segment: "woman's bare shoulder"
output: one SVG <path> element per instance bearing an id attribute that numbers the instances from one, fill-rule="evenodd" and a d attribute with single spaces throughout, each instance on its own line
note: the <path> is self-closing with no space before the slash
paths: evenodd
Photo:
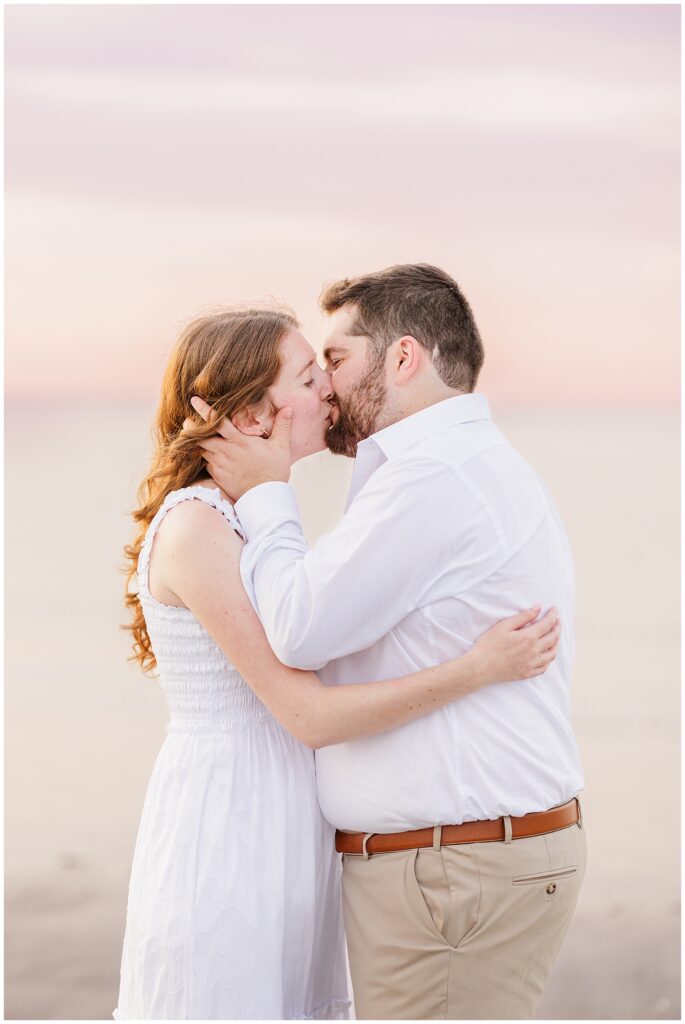
<path id="1" fill-rule="evenodd" d="M 215 546 L 217 542 L 226 547 L 238 550 L 242 549 L 242 540 L 235 532 L 232 525 L 220 509 L 201 498 L 190 498 L 180 501 L 167 512 L 159 526 L 158 546 L 160 550 L 173 548 L 180 551 L 179 545 L 196 551 L 206 547 L 208 542 Z M 215 492 L 219 489 L 206 487 L 209 493 Z"/>
<path id="2" fill-rule="evenodd" d="M 206 584 L 219 565 L 227 581 L 238 576 L 243 542 L 221 511 L 205 500 L 189 499 L 178 502 L 167 512 L 159 526 L 151 556 L 149 585 L 152 595 L 165 604 L 187 607 L 188 595 L 193 592 L 194 584 L 198 575 Z"/>

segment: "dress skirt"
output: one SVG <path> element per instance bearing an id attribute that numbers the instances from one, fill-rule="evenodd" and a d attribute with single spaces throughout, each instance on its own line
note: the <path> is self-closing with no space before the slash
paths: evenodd
<path id="1" fill-rule="evenodd" d="M 333 831 L 318 810 L 313 752 L 296 741 L 266 712 L 241 727 L 224 730 L 171 724 L 148 786 L 132 867 L 117 1019 L 344 1019 L 348 1017 L 347 973 L 339 889 L 340 863 L 334 848 Z"/>

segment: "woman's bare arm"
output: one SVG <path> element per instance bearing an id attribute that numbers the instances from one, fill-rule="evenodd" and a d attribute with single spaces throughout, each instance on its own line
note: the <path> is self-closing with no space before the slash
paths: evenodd
<path id="1" fill-rule="evenodd" d="M 190 609 L 278 721 L 297 739 L 314 749 L 391 729 L 424 715 L 490 683 L 539 675 L 554 658 L 560 630 L 553 611 L 531 626 L 538 612 L 534 609 L 505 620 L 487 632 L 469 652 L 449 662 L 396 679 L 326 687 L 314 673 L 285 667 L 275 656 L 241 583 L 239 568 L 242 544 L 217 510 L 201 502 L 186 502 L 170 512 L 160 527 L 153 554 L 156 581 L 168 602 L 170 593 Z"/>

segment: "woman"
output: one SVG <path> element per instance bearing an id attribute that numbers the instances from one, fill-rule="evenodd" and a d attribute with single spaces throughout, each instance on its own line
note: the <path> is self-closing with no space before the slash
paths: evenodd
<path id="1" fill-rule="evenodd" d="M 537 607 L 496 625 L 461 659 L 400 679 L 327 689 L 313 673 L 286 668 L 274 655 L 240 582 L 241 532 L 232 504 L 207 476 L 198 442 L 214 431 L 205 423 L 184 431 L 193 394 L 205 398 L 219 419 L 227 416 L 245 433 L 264 433 L 280 407 L 292 408 L 292 461 L 323 449 L 329 418 L 330 383 L 291 313 L 243 309 L 199 318 L 184 331 L 166 370 L 157 420 L 157 445 L 152 466 L 141 487 L 137 539 L 127 550 L 131 578 L 137 573 L 138 590 L 125 598 L 133 614 L 134 657 L 146 671 L 156 667 L 171 710 L 167 734 L 148 788 L 133 863 L 117 1017 L 129 1019 L 345 1018 L 348 1004 L 337 864 L 331 829 L 318 810 L 312 749 L 393 728 L 486 685 L 540 674 L 553 658 L 560 630 L 553 611 L 536 623 Z"/>

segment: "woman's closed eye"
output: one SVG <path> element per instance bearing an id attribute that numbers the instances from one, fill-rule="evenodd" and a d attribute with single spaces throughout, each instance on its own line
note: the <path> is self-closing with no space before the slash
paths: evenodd
<path id="1" fill-rule="evenodd" d="M 310 380 L 305 382 L 304 385 L 306 387 L 311 388 L 315 382 L 313 376 Z"/>

